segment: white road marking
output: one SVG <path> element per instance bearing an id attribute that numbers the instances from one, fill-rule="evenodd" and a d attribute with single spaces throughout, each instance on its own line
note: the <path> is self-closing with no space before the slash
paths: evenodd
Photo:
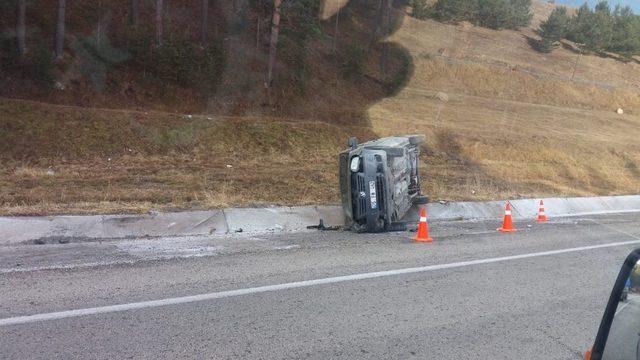
<path id="1" fill-rule="evenodd" d="M 271 249 L 278 250 L 288 250 L 300 248 L 300 245 L 287 245 L 285 246 L 275 246 Z"/>
<path id="2" fill-rule="evenodd" d="M 338 283 L 377 278 L 418 273 L 455 268 L 517 260 L 599 249 L 640 244 L 640 240 L 632 240 L 634 241 L 618 242 L 570 248 L 508 256 L 481 259 L 459 262 L 374 272 L 348 275 L 271 285 L 187 296 L 148 301 L 121 304 L 30 315 L 0 319 L 0 326 L 5 326 L 23 324 L 60 319 L 117 312 L 205 301 L 261 293 Z"/>

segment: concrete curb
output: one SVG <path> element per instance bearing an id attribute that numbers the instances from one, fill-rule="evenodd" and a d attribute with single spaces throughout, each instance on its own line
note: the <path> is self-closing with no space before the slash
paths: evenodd
<path id="1" fill-rule="evenodd" d="M 547 217 L 561 217 L 611 213 L 640 212 L 640 195 L 629 195 L 625 196 L 584 197 L 566 198 L 543 198 Z M 475 202 L 438 202 L 427 205 L 428 217 L 433 220 L 480 220 L 501 219 L 504 213 L 505 200 L 499 201 Z M 513 219 L 517 220 L 536 219 L 540 199 L 519 199 L 510 201 Z M 417 218 L 418 210 L 413 208 L 406 218 Z"/>
<path id="2" fill-rule="evenodd" d="M 15 244 L 50 238 L 77 238 L 102 239 L 172 236 L 199 236 L 216 234 L 220 235 L 239 232 L 253 234 L 276 232 L 290 232 L 307 231 L 306 227 L 310 225 L 318 225 L 319 219 L 323 218 L 326 225 L 343 225 L 344 221 L 341 206 L 300 206 L 296 207 L 251 208 L 233 208 L 221 210 L 176 212 L 135 215 L 60 216 L 38 217 L 0 217 L 0 245 Z M 640 211 L 640 195 L 635 195 L 580 198 L 545 198 L 546 213 L 551 218 L 558 217 Z M 505 201 L 483 202 L 438 202 L 427 205 L 430 220 L 479 220 L 502 219 Z M 514 220 L 534 219 L 538 210 L 538 199 L 521 199 L 511 201 Z M 413 209 L 405 218 L 410 221 L 418 218 L 417 209 Z"/>
<path id="3" fill-rule="evenodd" d="M 81 238 L 86 239 L 108 239 L 144 237 L 221 235 L 231 233 L 259 233 L 304 231 L 308 225 L 317 225 L 321 218 L 328 224 L 343 225 L 344 221 L 340 206 L 300 206 L 298 207 L 249 208 L 234 208 L 219 210 L 127 215 L 61 216 L 31 217 L 0 217 L 0 245 L 7 245 L 45 239 Z"/>

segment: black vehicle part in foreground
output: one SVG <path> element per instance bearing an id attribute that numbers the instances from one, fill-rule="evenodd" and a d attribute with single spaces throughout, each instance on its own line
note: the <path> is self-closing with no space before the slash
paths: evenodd
<path id="1" fill-rule="evenodd" d="M 350 148 L 340 153 L 339 159 L 340 173 L 340 185 L 343 209 L 346 217 L 346 224 L 352 230 L 358 232 L 378 232 L 405 229 L 404 224 L 398 223 L 414 203 L 425 203 L 429 200 L 421 195 L 418 168 L 420 145 L 425 142 L 425 135 L 408 135 L 383 138 L 361 144 L 357 144 L 357 139 L 353 138 L 349 140 Z"/>
<path id="2" fill-rule="evenodd" d="M 623 263 L 616 279 L 604 312 L 593 346 L 585 355 L 585 360 L 610 360 L 614 359 L 619 360 L 624 359 L 635 360 L 640 358 L 640 334 L 636 326 L 637 318 L 632 317 L 628 318 L 625 314 L 617 313 L 627 307 L 631 310 L 639 306 L 637 297 L 631 300 L 626 299 L 622 300 L 622 295 L 631 274 L 640 263 L 640 248 L 632 251 L 627 257 Z M 615 332 L 612 332 L 612 325 L 614 325 L 614 320 L 618 320 L 618 326 Z M 629 301 L 629 303 L 621 304 L 624 301 Z M 628 324 L 634 326 L 624 326 Z"/>

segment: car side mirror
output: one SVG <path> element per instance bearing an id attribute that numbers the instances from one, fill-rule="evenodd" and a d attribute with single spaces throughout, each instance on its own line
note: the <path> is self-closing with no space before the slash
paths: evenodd
<path id="1" fill-rule="evenodd" d="M 630 253 L 624 262 L 616 279 L 609 299 L 593 346 L 585 355 L 585 360 L 640 360 L 640 267 L 638 263 L 640 259 L 640 249 L 636 249 Z"/>

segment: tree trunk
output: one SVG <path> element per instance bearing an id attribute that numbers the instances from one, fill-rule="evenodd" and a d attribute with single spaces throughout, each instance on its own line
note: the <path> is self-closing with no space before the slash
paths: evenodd
<path id="1" fill-rule="evenodd" d="M 275 65 L 276 59 L 276 54 L 278 42 L 279 29 L 280 21 L 280 9 L 282 0 L 274 0 L 274 10 L 273 15 L 271 35 L 269 53 L 268 70 L 266 86 L 271 87 L 273 79 L 273 69 Z"/>
<path id="2" fill-rule="evenodd" d="M 202 14 L 201 21 L 201 41 L 202 45 L 206 45 L 208 38 L 208 16 L 209 4 L 209 0 L 202 0 L 202 6 L 201 10 Z"/>
<path id="3" fill-rule="evenodd" d="M 100 48 L 102 44 L 103 34 L 103 19 L 102 14 L 100 14 L 98 20 L 96 27 L 95 34 L 96 47 L 99 49 Z"/>
<path id="4" fill-rule="evenodd" d="M 261 17 L 259 16 L 257 20 L 256 40 L 256 49 L 259 49 L 260 45 L 260 33 L 261 27 L 260 29 L 261 23 Z"/>
<path id="5" fill-rule="evenodd" d="M 64 53 L 65 24 L 65 20 L 66 0 L 58 0 L 57 16 L 57 20 L 55 40 L 55 58 L 58 60 L 62 58 Z"/>
<path id="6" fill-rule="evenodd" d="M 332 47 L 332 52 L 335 53 L 336 51 L 337 43 L 338 39 L 339 21 L 340 12 L 341 8 L 338 8 L 338 9 L 335 16 L 336 16 L 334 30 L 334 35 Z"/>
<path id="7" fill-rule="evenodd" d="M 20 56 L 24 56 L 26 52 L 26 0 L 18 0 L 18 7 L 16 31 L 18 49 L 18 53 Z"/>
<path id="8" fill-rule="evenodd" d="M 382 37 L 384 38 L 390 35 L 391 29 L 391 17 L 392 7 L 393 3 L 392 0 L 382 0 Z M 383 44 L 382 54 L 380 60 L 380 66 L 382 71 L 386 72 L 387 68 L 388 60 L 389 44 L 385 41 Z"/>
<path id="9" fill-rule="evenodd" d="M 163 13 L 164 7 L 163 0 L 156 0 L 156 16 L 155 20 L 156 24 L 156 45 L 157 47 L 161 47 L 163 43 L 163 35 L 164 31 L 163 24 Z"/>
<path id="10" fill-rule="evenodd" d="M 376 7 L 376 13 L 373 19 L 371 28 L 372 28 L 368 45 L 369 49 L 375 44 L 378 39 L 378 34 L 381 21 L 382 23 L 384 8 L 384 0 L 378 0 Z"/>
<path id="11" fill-rule="evenodd" d="M 391 31 L 391 19 L 393 7 L 393 0 L 383 0 L 383 22 L 382 26 L 383 32 L 383 36 L 386 37 L 390 35 Z"/>
<path id="12" fill-rule="evenodd" d="M 132 25 L 137 25 L 139 20 L 139 0 L 131 0 L 131 15 L 130 20 Z"/>
<path id="13" fill-rule="evenodd" d="M 104 39 L 106 39 L 112 12 L 109 8 L 105 8 L 100 10 L 100 14 L 99 15 L 95 33 L 96 41 L 97 48 L 101 48 L 104 43 Z"/>

